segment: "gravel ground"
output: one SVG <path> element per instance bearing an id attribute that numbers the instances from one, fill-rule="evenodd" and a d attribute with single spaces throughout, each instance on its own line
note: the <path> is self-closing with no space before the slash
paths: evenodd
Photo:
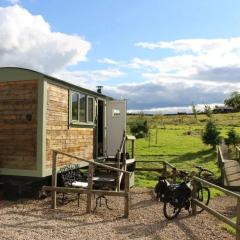
<path id="1" fill-rule="evenodd" d="M 187 239 L 196 240 L 206 239 L 211 240 L 218 239 L 226 239 L 230 240 L 235 238 L 220 228 L 222 224 L 210 215 L 204 212 L 195 217 L 191 216 L 184 210 L 182 211 L 177 219 L 170 221 L 164 218 L 162 209 L 164 204 L 155 201 L 152 192 L 150 189 L 134 188 L 132 193 L 130 217 L 126 219 L 122 217 L 123 213 L 123 199 L 108 197 L 109 205 L 113 210 L 109 210 L 104 206 L 97 208 L 94 214 L 85 214 L 85 196 L 81 196 L 79 209 L 77 205 L 76 195 L 69 195 L 63 206 L 61 203 L 61 195 L 59 195 L 59 200 L 58 209 L 54 211 L 50 209 L 50 199 L 38 200 L 29 200 L 13 202 L 0 202 L 0 240 L 35 240 L 46 239 L 50 240 L 57 239 L 65 239 L 69 240 L 78 239 L 105 239 L 139 239 L 170 240 L 179 239 L 183 240 Z M 230 217 L 235 210 L 234 206 L 236 203 L 232 197 L 219 197 L 211 201 L 211 205 L 226 215 Z M 93 209 L 95 204 L 93 200 Z"/>

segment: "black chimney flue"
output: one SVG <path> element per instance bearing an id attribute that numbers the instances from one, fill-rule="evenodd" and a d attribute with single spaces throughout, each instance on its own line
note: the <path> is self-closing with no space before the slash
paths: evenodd
<path id="1" fill-rule="evenodd" d="M 96 86 L 97 90 L 97 93 L 102 94 L 102 90 L 103 86 Z"/>

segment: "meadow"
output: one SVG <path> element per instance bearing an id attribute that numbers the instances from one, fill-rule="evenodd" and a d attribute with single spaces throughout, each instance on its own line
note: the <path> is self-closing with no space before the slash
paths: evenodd
<path id="1" fill-rule="evenodd" d="M 150 127 L 150 134 L 145 138 L 136 139 L 136 148 L 135 150 L 136 160 L 152 161 L 163 160 L 167 161 L 177 167 L 177 169 L 182 169 L 190 171 L 193 170 L 195 165 L 199 165 L 208 169 L 214 172 L 216 181 L 219 178 L 220 174 L 217 164 L 216 157 L 216 150 L 202 143 L 201 136 L 209 117 L 203 114 L 197 116 L 197 120 L 193 115 L 175 115 L 165 116 L 163 115 L 147 116 L 140 115 L 128 116 L 128 133 L 130 130 L 130 126 L 136 121 L 143 120 L 147 120 Z M 230 113 L 226 114 L 213 114 L 211 118 L 217 125 L 218 129 L 221 133 L 221 135 L 224 139 L 229 129 L 234 128 L 240 135 L 240 113 Z M 159 174 L 155 172 L 136 172 L 136 176 L 135 181 L 137 186 L 154 187 L 158 178 Z M 161 167 L 162 165 L 158 163 L 148 163 L 147 167 Z M 143 163 L 138 163 L 137 167 L 142 166 Z"/>

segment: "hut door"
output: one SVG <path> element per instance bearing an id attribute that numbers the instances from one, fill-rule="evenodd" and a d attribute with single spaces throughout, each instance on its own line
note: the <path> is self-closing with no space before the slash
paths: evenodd
<path id="1" fill-rule="evenodd" d="M 126 100 L 115 100 L 111 101 L 107 101 L 106 112 L 106 150 L 107 156 L 115 156 L 117 152 L 117 151 L 120 147 L 121 141 L 122 141 L 123 133 L 126 129 Z"/>

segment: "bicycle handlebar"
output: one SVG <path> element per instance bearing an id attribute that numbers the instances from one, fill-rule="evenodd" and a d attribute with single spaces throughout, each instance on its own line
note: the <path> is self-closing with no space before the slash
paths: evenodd
<path id="1" fill-rule="evenodd" d="M 213 175 L 215 174 L 211 171 L 207 169 L 200 166 L 196 166 L 194 167 L 200 170 L 200 174 L 202 172 L 207 172 L 211 174 L 212 175 Z"/>

